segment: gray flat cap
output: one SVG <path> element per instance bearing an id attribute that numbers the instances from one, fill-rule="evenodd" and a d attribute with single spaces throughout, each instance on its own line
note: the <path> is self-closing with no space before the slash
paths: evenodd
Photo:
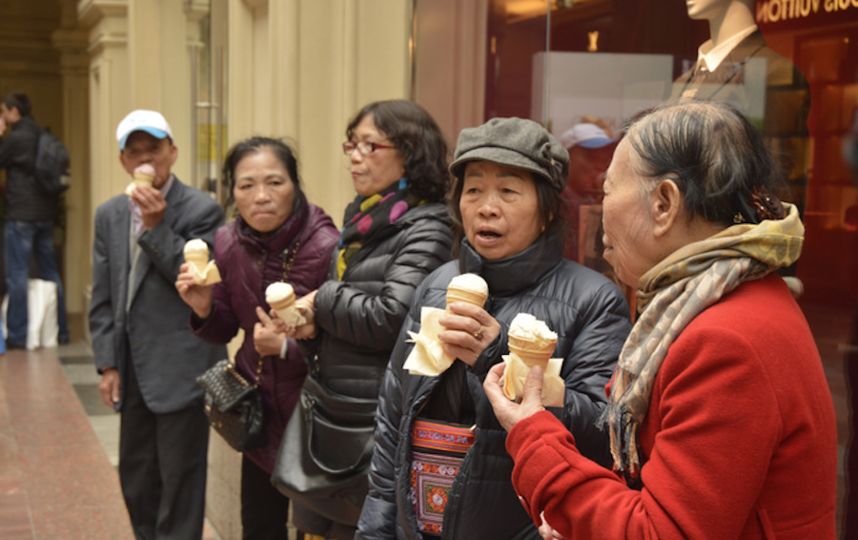
<path id="1" fill-rule="evenodd" d="M 449 167 L 450 172 L 460 180 L 463 176 L 466 163 L 472 161 L 487 161 L 501 165 L 527 170 L 546 181 L 559 192 L 563 191 L 567 183 L 569 170 L 569 156 L 567 151 L 555 137 L 539 124 L 531 120 L 513 117 L 511 118 L 495 118 L 478 127 L 463 129 L 459 135 L 453 161 Z"/>

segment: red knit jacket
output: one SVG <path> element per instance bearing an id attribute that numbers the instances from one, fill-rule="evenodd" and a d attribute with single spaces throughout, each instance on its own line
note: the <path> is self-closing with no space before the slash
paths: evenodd
<path id="1" fill-rule="evenodd" d="M 643 454 L 643 491 L 630 490 L 618 476 L 581 456 L 574 447 L 574 439 L 550 412 L 542 412 L 518 423 L 507 437 L 507 449 L 516 462 L 512 481 L 535 523 L 541 524 L 540 513 L 566 539 L 735 539 L 824 540 L 835 539 L 836 461 L 836 426 L 832 400 L 816 346 L 804 316 L 781 279 L 773 274 L 762 280 L 746 283 L 699 315 L 674 342 L 656 378 L 648 413 L 638 434 Z"/>

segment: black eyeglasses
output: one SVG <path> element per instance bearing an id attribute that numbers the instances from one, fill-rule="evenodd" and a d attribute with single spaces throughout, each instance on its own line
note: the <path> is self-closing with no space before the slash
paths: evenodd
<path id="1" fill-rule="evenodd" d="M 359 142 L 347 142 L 343 143 L 343 151 L 345 155 L 351 155 L 356 148 L 362 155 L 369 155 L 379 149 L 395 149 L 395 146 L 387 145 L 366 141 L 361 141 Z"/>

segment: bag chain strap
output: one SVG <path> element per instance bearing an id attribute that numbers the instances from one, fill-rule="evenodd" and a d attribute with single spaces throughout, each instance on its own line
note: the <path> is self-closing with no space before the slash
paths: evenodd
<path id="1" fill-rule="evenodd" d="M 300 240 L 295 242 L 294 246 L 291 249 L 291 256 L 289 256 L 287 262 L 287 256 L 291 248 L 287 248 L 283 253 L 283 277 L 282 281 L 286 282 L 290 274 L 298 250 L 300 245 Z M 260 355 L 256 375 L 256 381 L 253 387 L 258 387 L 263 367 L 263 359 Z"/>

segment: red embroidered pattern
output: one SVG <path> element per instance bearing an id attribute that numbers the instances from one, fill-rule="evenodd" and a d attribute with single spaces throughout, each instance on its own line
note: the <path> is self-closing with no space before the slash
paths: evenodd
<path id="1" fill-rule="evenodd" d="M 474 441 L 475 432 L 467 427 L 417 420 L 412 430 L 413 442 L 411 477 L 411 497 L 416 513 L 419 530 L 436 535 L 441 535 L 444 511 L 448 500 L 448 495 L 463 458 Z"/>

